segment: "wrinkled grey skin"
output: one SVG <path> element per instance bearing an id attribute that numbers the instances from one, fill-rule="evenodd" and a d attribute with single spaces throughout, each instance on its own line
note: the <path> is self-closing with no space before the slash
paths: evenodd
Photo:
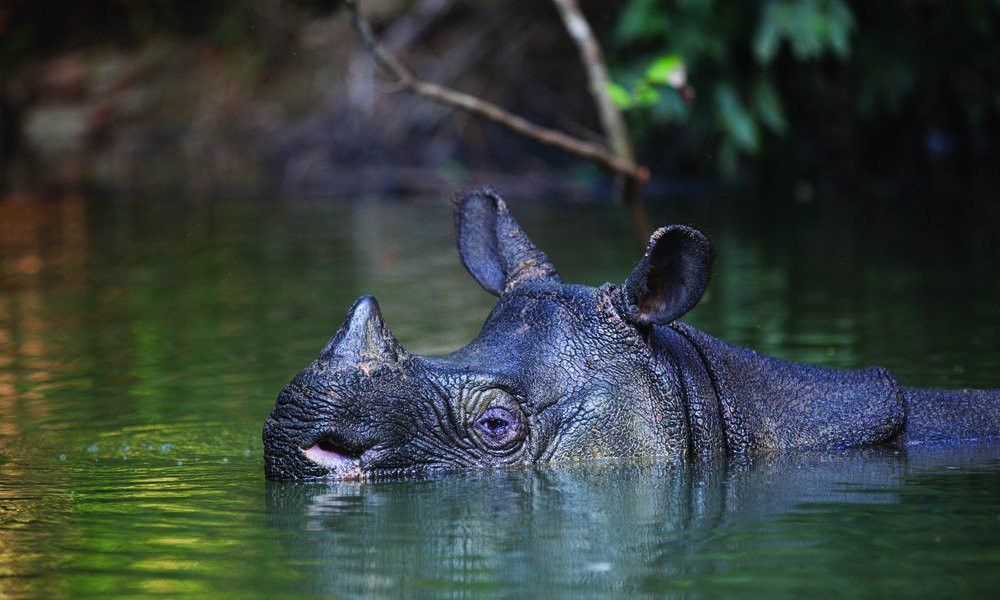
<path id="1" fill-rule="evenodd" d="M 531 243 L 494 192 L 481 189 L 460 199 L 456 214 L 459 252 L 469 272 L 499 300 L 475 341 L 443 358 L 407 354 L 387 329 L 374 299 L 366 295 L 355 302 L 342 326 L 317 357 L 282 390 L 263 430 L 266 477 L 281 480 L 360 479 L 414 475 L 465 467 L 484 467 L 609 457 L 667 457 L 679 460 L 702 460 L 724 455 L 751 455 L 777 448 L 828 448 L 1000 436 L 1000 390 L 933 390 L 902 387 L 885 368 L 843 371 L 787 362 L 724 343 L 676 321 L 699 301 L 707 284 L 711 258 L 710 244 L 702 233 L 682 225 L 663 228 L 653 234 L 648 250 L 623 284 L 594 287 L 563 284 L 546 256 Z"/>

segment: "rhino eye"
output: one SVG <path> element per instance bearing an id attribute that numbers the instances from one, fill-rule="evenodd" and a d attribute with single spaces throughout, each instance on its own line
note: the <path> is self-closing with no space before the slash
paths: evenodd
<path id="1" fill-rule="evenodd" d="M 505 431 L 511 426 L 512 416 L 508 410 L 498 407 L 487 410 L 481 418 L 477 422 L 477 427 L 483 432 L 492 436 L 502 436 Z"/>
<path id="2" fill-rule="evenodd" d="M 494 450 L 504 450 L 522 437 L 522 430 L 520 416 L 504 407 L 494 406 L 486 410 L 475 422 L 475 429 L 483 443 L 488 448 Z"/>

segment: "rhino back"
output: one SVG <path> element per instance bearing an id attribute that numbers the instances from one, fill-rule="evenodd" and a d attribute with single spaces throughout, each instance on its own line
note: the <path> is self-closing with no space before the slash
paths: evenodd
<path id="1" fill-rule="evenodd" d="M 964 389 L 956 390 L 904 387 L 909 412 L 906 425 L 905 440 L 909 443 L 928 442 L 950 440 L 969 440 L 1000 437 L 1000 390 Z"/>
<path id="2" fill-rule="evenodd" d="M 838 370 L 790 362 L 726 343 L 680 323 L 675 323 L 669 327 L 689 342 L 699 354 L 718 401 L 719 411 L 727 449 L 731 453 L 746 454 L 768 449 L 787 448 L 829 448 L 868 445 L 889 441 L 901 433 L 906 421 L 906 410 L 903 390 L 888 370 L 879 367 L 857 370 Z"/>

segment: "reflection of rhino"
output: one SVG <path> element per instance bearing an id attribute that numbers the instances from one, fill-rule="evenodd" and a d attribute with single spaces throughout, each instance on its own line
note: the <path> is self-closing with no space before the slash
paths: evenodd
<path id="1" fill-rule="evenodd" d="M 500 298 L 478 337 L 467 346 L 443 358 L 409 355 L 386 329 L 374 298 L 362 297 L 319 357 L 283 389 L 264 428 L 266 475 L 275 479 L 350 479 L 429 472 L 454 467 L 542 463 L 550 460 L 631 457 L 695 458 L 755 454 L 767 449 L 848 447 L 923 440 L 995 437 L 1000 435 L 1000 391 L 925 390 L 900 386 L 886 369 L 840 371 L 782 361 L 724 343 L 676 321 L 699 301 L 707 284 L 711 251 L 707 239 L 694 229 L 677 225 L 657 230 L 648 249 L 622 286 L 563 285 L 550 261 L 527 238 L 497 195 L 483 190 L 464 197 L 457 208 L 458 243 L 463 263 L 482 286 Z"/>
<path id="2" fill-rule="evenodd" d="M 767 559 L 788 562 L 801 553 L 796 548 L 834 536 L 845 521 L 858 527 L 851 535 L 865 540 L 874 527 L 888 536 L 915 535 L 914 519 L 942 511 L 940 493 L 928 490 L 952 488 L 956 473 L 942 467 L 961 467 L 960 479 L 1000 456 L 1000 444 L 984 443 L 910 448 L 903 452 L 881 447 L 830 452 L 784 452 L 746 463 L 725 459 L 705 463 L 595 462 L 493 472 L 488 476 L 472 471 L 422 481 L 336 482 L 305 484 L 269 483 L 266 491 L 269 523 L 289 537 L 285 550 L 313 593 L 324 595 L 369 596 L 398 595 L 401 583 L 417 593 L 421 586 L 448 598 L 501 588 L 505 595 L 531 597 L 541 579 L 551 592 L 572 591 L 590 597 L 605 592 L 661 591 L 675 584 L 731 575 L 737 559 L 759 567 Z M 908 504 L 882 510 L 869 505 L 900 502 Z M 926 566 L 947 573 L 955 565 Z M 874 524 L 881 514 L 890 521 Z M 842 581 L 851 574 L 836 573 Z"/>

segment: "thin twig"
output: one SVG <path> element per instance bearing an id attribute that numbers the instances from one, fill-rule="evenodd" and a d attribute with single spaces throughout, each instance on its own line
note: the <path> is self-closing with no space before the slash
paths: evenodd
<path id="1" fill-rule="evenodd" d="M 608 91 L 610 82 L 603 58 L 601 49 L 588 23 L 575 0 L 553 0 L 567 31 L 576 44 L 587 72 L 590 91 L 598 110 L 601 123 L 611 147 L 616 155 L 629 161 L 633 160 L 632 151 L 626 131 L 626 127 L 621 113 L 612 100 Z"/>
<path id="2" fill-rule="evenodd" d="M 396 85 L 443 104 L 464 110 L 482 116 L 536 141 L 559 148 L 576 155 L 594 160 L 617 172 L 640 181 L 648 180 L 649 172 L 645 167 L 637 166 L 632 159 L 610 153 L 604 146 L 579 139 L 560 131 L 537 125 L 494 104 L 471 95 L 436 84 L 420 80 L 378 42 L 367 19 L 360 12 L 357 0 L 344 0 L 350 14 L 351 23 L 362 39 L 366 47 L 380 67 L 396 79 Z"/>
<path id="3" fill-rule="evenodd" d="M 608 91 L 610 82 L 600 46 L 576 0 L 553 0 L 567 31 L 576 44 L 583 64 L 587 72 L 590 91 L 596 105 L 604 133 L 616 157 L 634 164 L 634 156 L 622 113 L 614 103 Z M 641 183 L 649 177 L 647 172 L 645 178 L 626 175 L 618 181 L 620 194 L 638 243 L 643 247 L 650 232 L 649 220 L 641 200 Z"/>

